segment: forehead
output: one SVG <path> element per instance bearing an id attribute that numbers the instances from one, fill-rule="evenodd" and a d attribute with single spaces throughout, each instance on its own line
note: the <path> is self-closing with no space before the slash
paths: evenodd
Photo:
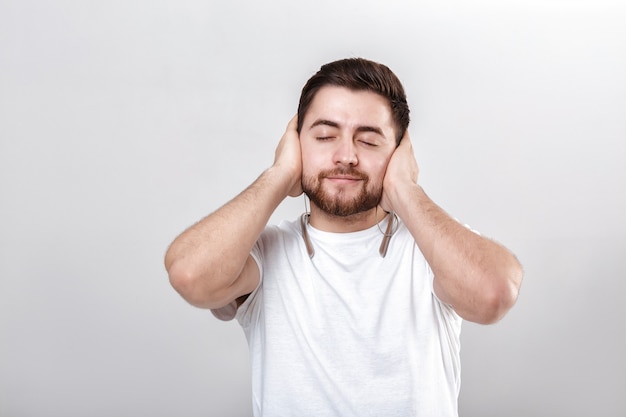
<path id="1" fill-rule="evenodd" d="M 352 90 L 344 87 L 334 86 L 323 86 L 316 94 L 304 118 L 303 128 L 308 128 L 318 119 L 331 120 L 342 126 L 352 126 L 375 125 L 384 130 L 393 128 L 393 122 L 390 105 L 388 99 L 376 93 L 365 90 Z"/>

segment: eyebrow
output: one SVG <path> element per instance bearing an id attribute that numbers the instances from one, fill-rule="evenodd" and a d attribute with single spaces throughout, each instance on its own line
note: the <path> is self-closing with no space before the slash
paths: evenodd
<path id="1" fill-rule="evenodd" d="M 328 126 L 336 128 L 339 128 L 339 123 L 324 119 L 317 119 L 316 121 L 311 124 L 310 128 L 312 128 L 321 125 Z"/>
<path id="2" fill-rule="evenodd" d="M 363 125 L 356 128 L 357 132 L 372 132 L 377 134 L 384 138 L 386 138 L 383 133 L 382 129 L 376 126 Z M 310 128 L 322 125 L 331 127 L 336 128 L 340 127 L 338 123 L 330 120 L 324 119 L 319 119 L 311 124 Z"/>

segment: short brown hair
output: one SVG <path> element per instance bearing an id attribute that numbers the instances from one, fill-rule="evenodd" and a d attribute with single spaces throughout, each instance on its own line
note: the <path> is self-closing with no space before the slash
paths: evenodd
<path id="1" fill-rule="evenodd" d="M 319 71 L 310 78 L 302 89 L 298 109 L 298 134 L 301 130 L 304 118 L 318 90 L 327 85 L 343 87 L 357 91 L 364 90 L 374 92 L 388 99 L 396 130 L 396 141 L 398 145 L 410 122 L 409 110 L 404 89 L 398 78 L 387 66 L 362 58 L 348 58 L 329 63 L 322 66 Z"/>

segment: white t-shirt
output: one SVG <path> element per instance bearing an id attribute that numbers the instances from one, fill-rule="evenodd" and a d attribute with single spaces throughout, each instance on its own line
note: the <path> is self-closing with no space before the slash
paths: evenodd
<path id="1" fill-rule="evenodd" d="M 260 269 L 261 281 L 257 288 L 239 308 L 236 317 L 243 328 L 249 344 L 252 374 L 253 411 L 255 417 L 293 416 L 302 417 L 394 416 L 447 417 L 457 416 L 457 402 L 460 385 L 459 339 L 462 320 L 451 308 L 437 300 L 433 290 L 433 273 L 408 230 L 401 222 L 390 243 L 386 257 L 381 257 L 378 251 L 383 235 L 377 226 L 354 233 L 328 233 L 306 226 L 316 253 L 311 260 L 307 253 L 298 221 L 267 227 L 251 252 Z"/>

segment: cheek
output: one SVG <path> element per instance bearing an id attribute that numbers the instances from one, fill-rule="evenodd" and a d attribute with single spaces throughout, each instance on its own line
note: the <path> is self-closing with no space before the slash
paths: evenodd
<path id="1" fill-rule="evenodd" d="M 372 175 L 381 180 L 384 176 L 390 158 L 381 158 L 371 162 L 370 171 Z"/>
<path id="2" fill-rule="evenodd" d="M 302 175 L 305 177 L 309 177 L 315 175 L 316 177 L 319 170 L 318 161 L 313 157 L 309 154 L 305 154 L 303 151 L 302 158 Z"/>
<path id="3" fill-rule="evenodd" d="M 324 169 L 324 162 L 323 158 L 320 154 L 320 152 L 317 152 L 309 147 L 306 143 L 301 143 L 302 170 L 303 176 L 317 175 L 320 170 Z"/>

